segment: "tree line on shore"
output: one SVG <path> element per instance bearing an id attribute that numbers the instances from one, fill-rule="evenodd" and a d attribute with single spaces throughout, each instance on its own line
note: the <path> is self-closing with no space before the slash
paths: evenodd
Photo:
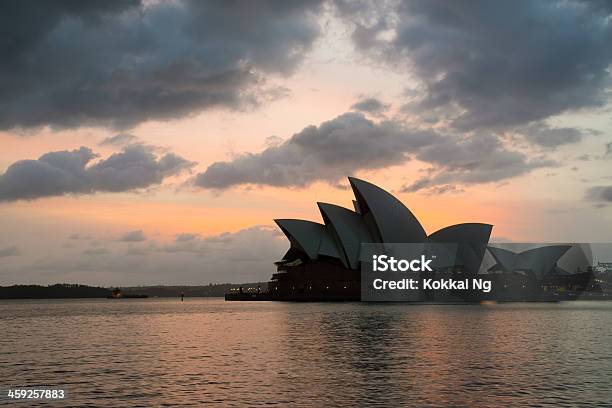
<path id="1" fill-rule="evenodd" d="M 111 295 L 115 287 L 108 288 L 91 286 L 79 284 L 67 284 L 61 283 L 50 285 L 22 285 L 0 286 L 0 299 L 51 299 L 74 298 L 105 298 Z M 259 285 L 263 290 L 268 286 L 264 282 L 254 283 L 232 284 L 233 283 L 212 284 L 200 286 L 166 286 L 162 285 L 152 286 L 118 287 L 124 294 L 137 295 L 146 295 L 150 297 L 179 297 L 183 295 L 186 297 L 221 297 L 230 290 L 242 287 L 246 290 L 249 288 L 257 288 Z"/>

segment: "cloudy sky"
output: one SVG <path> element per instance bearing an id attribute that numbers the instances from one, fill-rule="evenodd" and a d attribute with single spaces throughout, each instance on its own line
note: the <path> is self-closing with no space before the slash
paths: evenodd
<path id="1" fill-rule="evenodd" d="M 612 242 L 612 117 L 611 113 L 612 7 L 605 1 L 480 2 L 476 1 L 201 2 L 73 1 L 34 2 L 26 1 L 0 2 L 0 284 L 74 282 L 101 285 L 165 284 L 200 284 L 268 279 L 288 243 L 273 225 L 273 218 L 319 219 L 316 200 L 351 206 L 347 175 L 367 179 L 396 194 L 419 217 L 428 233 L 453 223 L 476 221 L 494 224 L 493 240 L 525 242 Z"/>

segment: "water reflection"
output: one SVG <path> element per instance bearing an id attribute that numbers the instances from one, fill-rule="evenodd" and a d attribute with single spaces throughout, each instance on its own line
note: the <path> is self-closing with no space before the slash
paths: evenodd
<path id="1" fill-rule="evenodd" d="M 66 385 L 73 406 L 200 406 L 203 402 L 226 406 L 259 406 L 273 404 L 285 406 L 388 406 L 392 405 L 465 406 L 545 405 L 551 406 L 604 405 L 612 400 L 612 304 L 599 302 L 572 302 L 553 304 L 427 305 L 341 303 L 327 304 L 225 302 L 217 299 L 178 301 L 148 299 L 129 301 L 41 301 L 0 303 L 0 321 L 4 334 L 0 339 L 1 386 Z"/>

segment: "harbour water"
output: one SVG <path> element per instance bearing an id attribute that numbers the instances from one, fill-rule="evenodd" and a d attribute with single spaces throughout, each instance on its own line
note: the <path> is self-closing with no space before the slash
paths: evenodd
<path id="1" fill-rule="evenodd" d="M 178 299 L 64 300 L 0 301 L 0 389 L 40 386 L 63 387 L 69 394 L 65 402 L 31 402 L 16 406 L 110 406 L 114 407 L 189 406 L 350 406 L 612 406 L 612 302 L 515 303 L 468 305 L 427 305 L 342 303 L 226 302 L 218 298 L 200 299 L 186 298 L 183 303 Z"/>

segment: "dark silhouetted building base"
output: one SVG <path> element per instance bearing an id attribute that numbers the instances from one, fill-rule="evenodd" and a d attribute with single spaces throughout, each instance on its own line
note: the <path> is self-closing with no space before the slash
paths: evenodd
<path id="1" fill-rule="evenodd" d="M 313 262 L 294 266 L 281 266 L 268 284 L 268 292 L 273 300 L 308 300 L 319 301 L 323 300 L 338 301 L 360 301 L 360 272 L 345 268 L 341 265 L 329 262 Z"/>

